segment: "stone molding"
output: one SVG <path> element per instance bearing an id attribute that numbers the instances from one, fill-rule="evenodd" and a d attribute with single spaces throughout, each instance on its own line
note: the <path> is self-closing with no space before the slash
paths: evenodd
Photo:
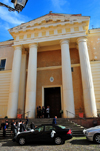
<path id="1" fill-rule="evenodd" d="M 91 29 L 89 30 L 89 34 L 95 34 L 100 33 L 100 28 L 96 28 L 98 29 Z"/>
<path id="2" fill-rule="evenodd" d="M 11 32 L 14 32 L 17 33 L 22 31 L 26 31 L 26 30 L 42 29 L 42 28 L 45 28 L 46 29 L 46 28 L 50 28 L 52 25 L 53 27 L 58 27 L 59 25 L 62 25 L 63 26 L 67 24 L 71 24 L 72 25 L 72 23 L 69 22 L 63 22 L 62 23 L 60 22 L 61 23 L 47 24 L 47 25 L 34 26 L 36 27 L 24 28 L 24 29 L 20 29 L 20 28 L 13 31 L 12 31 Z M 86 23 L 82 23 L 78 25 L 81 25 L 81 26 L 86 26 Z M 78 26 L 73 24 L 73 27 L 77 27 Z M 68 25 L 67 27 L 69 27 Z M 9 32 L 10 32 L 10 31 Z"/>
<path id="3" fill-rule="evenodd" d="M 22 50 L 22 45 L 16 45 L 18 46 L 13 45 L 15 51 L 17 49 Z"/>
<path id="4" fill-rule="evenodd" d="M 47 39 L 47 37 L 42 38 L 44 37 L 40 38 L 36 38 L 32 39 L 32 38 L 28 40 L 29 39 L 20 41 L 15 41 L 14 43 L 15 47 L 17 45 L 27 44 L 25 43 L 29 44 L 34 43 L 45 42 L 57 40 L 67 39 L 80 37 L 81 36 L 86 36 L 86 35 L 85 31 L 81 31 L 83 32 L 76 33 L 72 33 L 64 35 L 50 36 L 49 35 Z"/>
<path id="5" fill-rule="evenodd" d="M 78 43 L 83 42 L 87 42 L 87 38 L 85 37 L 81 37 L 77 39 L 77 41 Z"/>
<path id="6" fill-rule="evenodd" d="M 0 47 L 3 46 L 12 46 L 14 42 L 14 40 L 10 40 L 8 41 L 0 42 Z"/>
<path id="7" fill-rule="evenodd" d="M 29 43 L 29 48 L 34 48 L 32 47 L 38 48 L 38 43 L 31 43 L 30 45 Z"/>
<path id="8" fill-rule="evenodd" d="M 60 41 L 60 44 L 69 44 L 69 39 L 64 39 Z"/>

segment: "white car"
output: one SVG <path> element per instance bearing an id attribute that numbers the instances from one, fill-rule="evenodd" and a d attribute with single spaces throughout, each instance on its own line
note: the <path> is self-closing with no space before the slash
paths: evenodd
<path id="1" fill-rule="evenodd" d="M 100 144 L 100 124 L 99 126 L 91 127 L 93 128 L 84 129 L 83 132 L 86 137 L 89 141 L 93 141 L 99 144 Z"/>

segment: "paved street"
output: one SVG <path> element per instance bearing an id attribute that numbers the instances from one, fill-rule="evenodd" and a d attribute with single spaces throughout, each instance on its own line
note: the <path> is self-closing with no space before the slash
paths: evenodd
<path id="1" fill-rule="evenodd" d="M 46 144 L 38 144 L 40 143 L 34 144 L 30 144 L 23 146 L 18 146 L 20 145 L 15 142 L 11 142 L 13 141 L 11 139 L 7 140 L 6 139 L 4 140 L 0 140 L 0 151 L 67 151 L 65 150 L 70 151 L 100 151 L 100 145 L 90 142 L 85 139 L 85 137 L 76 138 L 74 137 L 73 139 L 66 141 L 64 145 L 60 145 Z"/>

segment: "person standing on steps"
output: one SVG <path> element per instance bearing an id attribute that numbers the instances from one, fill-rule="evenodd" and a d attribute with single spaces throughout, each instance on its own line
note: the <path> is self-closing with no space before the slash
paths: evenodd
<path id="1" fill-rule="evenodd" d="M 3 136 L 5 139 L 6 135 L 6 129 L 7 131 L 6 127 L 6 123 L 3 121 L 1 125 L 1 128 L 3 128 Z"/>
<path id="2" fill-rule="evenodd" d="M 46 107 L 42 106 L 42 118 L 46 117 L 45 116 L 45 108 Z"/>
<path id="3" fill-rule="evenodd" d="M 13 134 L 13 128 L 14 120 L 12 120 L 11 123 L 11 138 Z"/>
<path id="4" fill-rule="evenodd" d="M 56 122 L 57 116 L 55 116 L 52 122 L 52 124 L 57 124 L 57 120 Z"/>
<path id="5" fill-rule="evenodd" d="M 28 117 L 26 115 L 26 119 L 25 128 L 28 129 L 28 125 L 29 121 Z"/>
<path id="6" fill-rule="evenodd" d="M 20 124 L 20 132 L 21 132 L 25 131 L 25 127 L 24 122 L 21 121 Z"/>
<path id="7" fill-rule="evenodd" d="M 51 107 L 47 106 L 46 111 L 46 117 L 49 118 L 50 118 L 50 108 Z"/>
<path id="8" fill-rule="evenodd" d="M 6 126 L 7 129 L 9 127 L 9 123 L 8 119 L 5 120 Z"/>
<path id="9" fill-rule="evenodd" d="M 38 111 L 39 107 L 38 105 L 37 108 L 37 118 L 39 118 L 39 109 Z"/>
<path id="10" fill-rule="evenodd" d="M 16 122 L 14 122 L 13 127 L 13 131 L 15 137 L 17 134 L 18 128 L 17 130 Z"/>
<path id="11" fill-rule="evenodd" d="M 38 111 L 38 117 L 41 118 L 42 114 L 41 106 L 39 106 Z"/>

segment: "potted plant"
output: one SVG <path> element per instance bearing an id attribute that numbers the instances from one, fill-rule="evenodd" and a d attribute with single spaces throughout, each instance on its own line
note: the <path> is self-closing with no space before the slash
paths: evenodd
<path id="1" fill-rule="evenodd" d="M 60 114 L 63 114 L 63 110 L 60 110 Z"/>

